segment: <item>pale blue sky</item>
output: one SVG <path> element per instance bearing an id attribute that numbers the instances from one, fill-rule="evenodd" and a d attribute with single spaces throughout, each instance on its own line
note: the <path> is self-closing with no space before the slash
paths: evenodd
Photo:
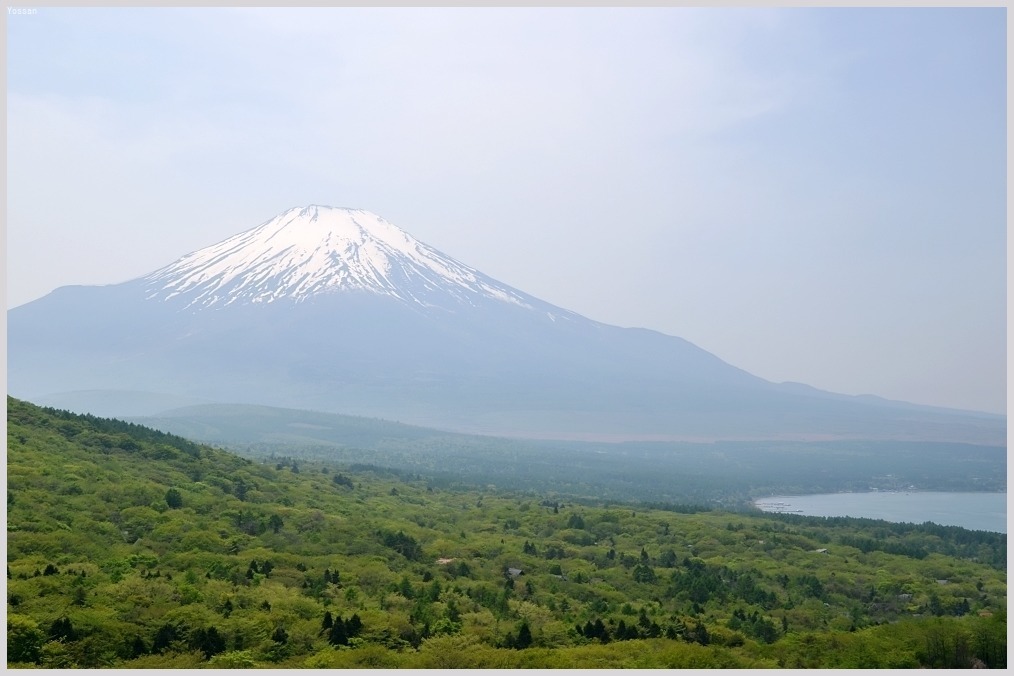
<path id="1" fill-rule="evenodd" d="M 461 261 L 533 295 L 604 322 L 676 334 L 759 376 L 851 394 L 869 393 L 926 404 L 999 412 L 1006 410 L 1006 14 L 1004 9 L 296 9 L 41 9 L 33 16 L 7 16 L 8 82 L 8 308 L 30 301 L 64 284 L 110 284 L 143 275 L 184 254 L 261 223 L 292 206 L 314 203 L 369 209 Z"/>

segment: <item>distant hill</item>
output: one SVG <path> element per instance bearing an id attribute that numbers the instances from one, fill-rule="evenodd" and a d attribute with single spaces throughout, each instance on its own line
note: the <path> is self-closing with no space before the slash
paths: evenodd
<path id="1" fill-rule="evenodd" d="M 437 438 L 448 439 L 465 439 L 478 442 L 480 437 L 444 431 L 374 418 L 264 406 L 235 404 L 208 404 L 187 406 L 165 410 L 158 415 L 135 417 L 136 421 L 147 426 L 171 431 L 182 436 L 220 444 L 249 444 L 260 443 L 299 444 L 329 444 L 367 448 L 373 448 L 387 441 L 412 441 Z"/>
<path id="2" fill-rule="evenodd" d="M 149 404 L 166 395 L 188 401 L 254 404 L 368 416 L 462 432 L 533 438 L 620 440 L 892 439 L 1004 444 L 1007 419 L 827 393 L 802 386 L 770 383 L 733 366 L 686 340 L 644 329 L 609 326 L 539 300 L 448 257 L 372 213 L 310 205 L 291 209 L 259 226 L 184 257 L 140 279 L 102 287 L 68 286 L 8 312 L 8 388 L 15 397 L 119 416 L 157 413 Z M 115 394 L 140 392 L 141 402 Z"/>
<path id="3" fill-rule="evenodd" d="M 730 505 L 764 495 L 908 488 L 960 491 L 1002 491 L 1006 489 L 1006 447 L 945 442 L 845 440 L 808 441 L 727 441 L 704 443 L 648 441 L 616 443 L 585 441 L 526 440 L 462 434 L 374 419 L 317 412 L 244 405 L 202 405 L 169 410 L 158 416 L 131 418 L 135 422 L 186 437 L 224 446 L 257 457 L 287 457 L 377 465 L 442 477 L 445 482 L 468 482 L 520 489 L 551 490 L 564 494 L 594 499 L 689 502 Z"/>

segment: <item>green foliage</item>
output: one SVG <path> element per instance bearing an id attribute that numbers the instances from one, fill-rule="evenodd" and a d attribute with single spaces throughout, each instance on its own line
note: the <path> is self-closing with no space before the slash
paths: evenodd
<path id="1" fill-rule="evenodd" d="M 209 667 L 213 668 L 234 669 L 250 669 L 258 666 L 251 651 L 245 650 L 240 651 L 232 651 L 219 654 L 209 660 Z"/>
<path id="2" fill-rule="evenodd" d="M 257 462 L 124 423 L 50 411 L 8 398 L 8 665 L 56 668 L 692 668 L 1006 666 L 1006 595 L 1005 536 L 934 527 L 729 512 L 689 506 L 576 503 L 560 495 L 459 486 L 449 489 L 411 472 L 300 461 Z"/>
<path id="3" fill-rule="evenodd" d="M 39 629 L 37 624 L 33 619 L 17 615 L 9 612 L 7 618 L 7 644 L 8 664 L 38 664 L 41 660 L 43 645 L 46 639 L 44 634 Z"/>

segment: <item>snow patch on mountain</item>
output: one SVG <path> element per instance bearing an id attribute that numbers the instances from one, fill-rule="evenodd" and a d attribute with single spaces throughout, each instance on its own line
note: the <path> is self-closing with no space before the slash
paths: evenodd
<path id="1" fill-rule="evenodd" d="M 318 294 L 352 290 L 368 291 L 427 306 L 433 298 L 450 296 L 458 301 L 473 305 L 487 298 L 531 308 L 531 299 L 426 245 L 399 228 L 368 211 L 312 205 L 289 210 L 255 228 L 185 256 L 144 278 L 148 300 L 184 299 L 188 307 L 208 307 L 238 303 L 268 303 L 284 299 L 301 302 Z"/>

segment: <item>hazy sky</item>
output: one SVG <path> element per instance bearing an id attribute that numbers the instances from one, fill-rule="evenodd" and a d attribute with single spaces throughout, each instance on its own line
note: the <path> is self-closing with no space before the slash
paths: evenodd
<path id="1" fill-rule="evenodd" d="M 618 8 L 400 9 L 85 9 L 39 8 L 36 15 L 7 16 L 8 98 L 7 304 L 15 307 L 65 284 L 108 284 L 135 278 L 297 205 L 322 204 L 369 209 L 467 265 L 538 297 L 608 324 L 647 327 L 687 339 L 735 365 L 773 381 L 792 380 L 847 394 L 867 393 L 927 404 L 1000 412 L 1006 409 L 1006 9 L 756 9 Z"/>

